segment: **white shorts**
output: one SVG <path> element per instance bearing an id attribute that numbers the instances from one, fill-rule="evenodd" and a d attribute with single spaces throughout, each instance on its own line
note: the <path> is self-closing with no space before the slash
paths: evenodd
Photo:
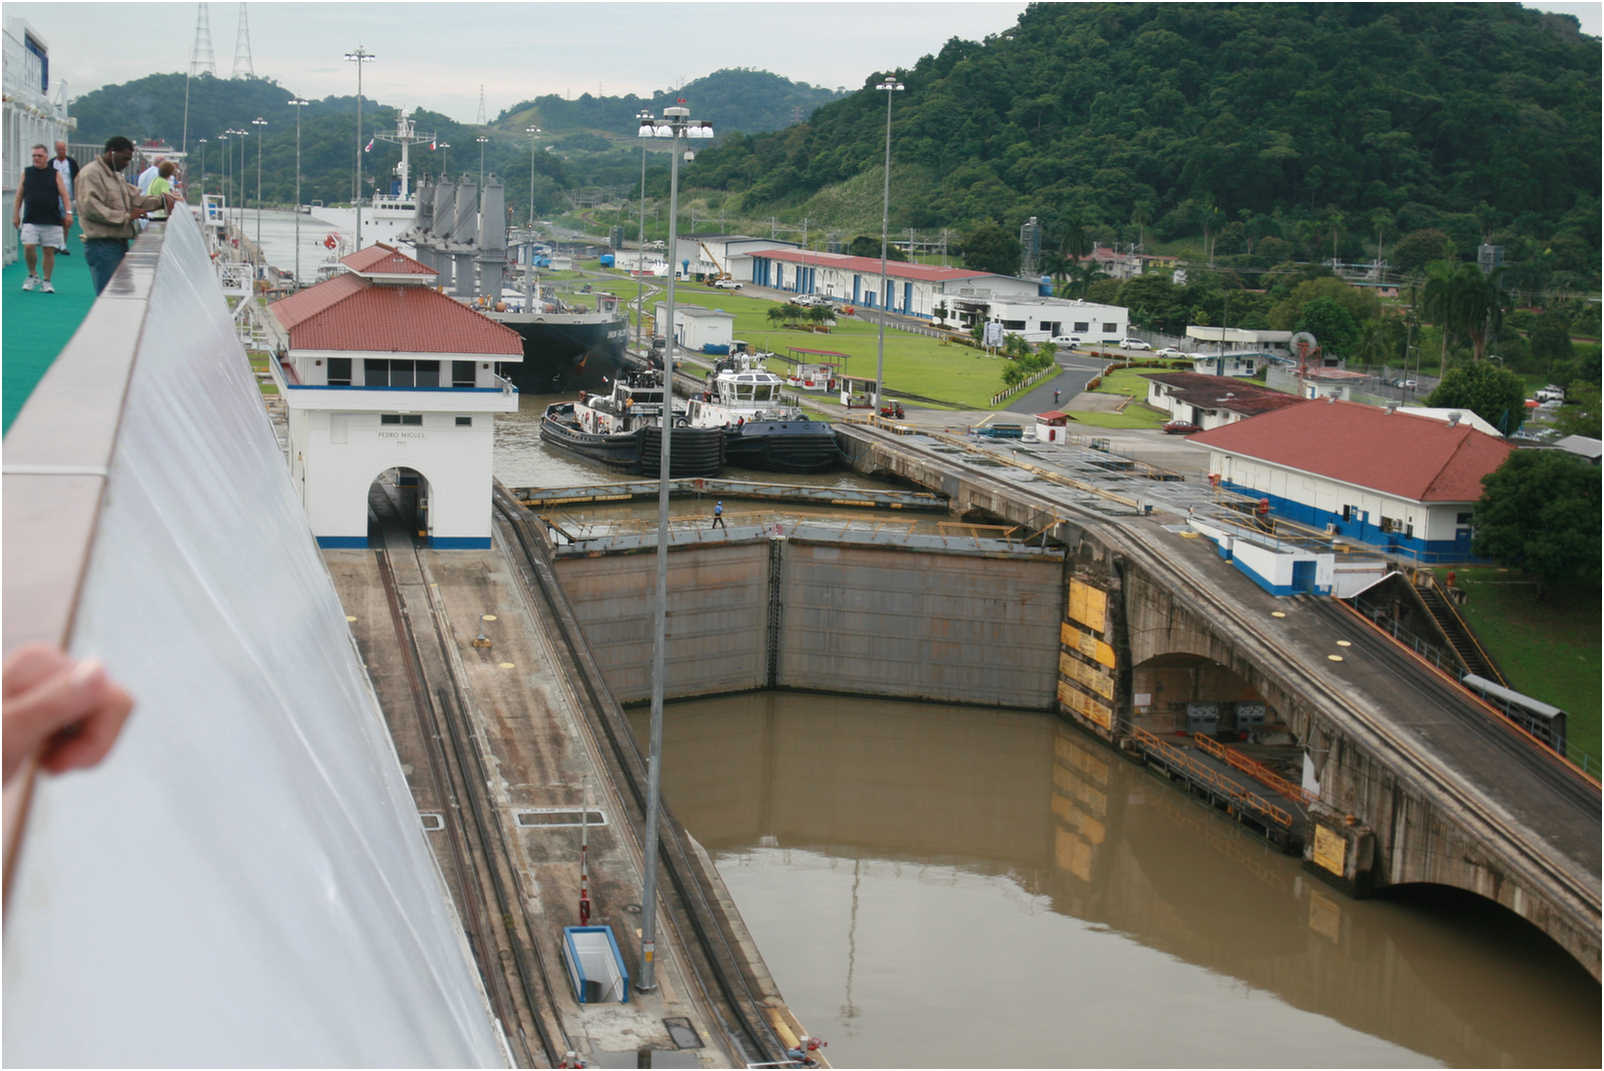
<path id="1" fill-rule="evenodd" d="M 42 225 L 24 222 L 21 226 L 20 242 L 23 246 L 45 245 L 51 248 L 60 248 L 64 243 L 64 231 L 62 225 Z"/>

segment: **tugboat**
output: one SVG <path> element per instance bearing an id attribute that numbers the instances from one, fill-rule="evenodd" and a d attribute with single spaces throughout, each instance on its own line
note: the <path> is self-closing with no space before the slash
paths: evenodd
<path id="1" fill-rule="evenodd" d="M 612 382 L 611 394 L 597 395 L 582 391 L 577 402 L 554 403 L 547 407 L 539 429 L 542 441 L 624 472 L 654 477 L 660 475 L 661 439 L 665 400 L 660 371 L 633 371 Z M 671 418 L 672 432 L 670 477 L 715 477 L 723 467 L 725 456 L 725 436 L 722 427 L 691 428 L 685 413 L 675 412 Z"/>
<path id="2" fill-rule="evenodd" d="M 688 403 L 687 416 L 692 428 L 723 428 L 727 463 L 734 466 L 767 471 L 806 473 L 823 471 L 839 465 L 844 459 L 829 422 L 810 420 L 799 407 L 785 402 L 781 396 L 784 380 L 764 367 L 759 355 L 743 351 L 719 361 L 708 375 L 708 390 Z"/>

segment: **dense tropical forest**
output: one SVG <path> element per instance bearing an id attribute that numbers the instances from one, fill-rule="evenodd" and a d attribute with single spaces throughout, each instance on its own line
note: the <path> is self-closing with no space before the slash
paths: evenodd
<path id="1" fill-rule="evenodd" d="M 1151 245 L 1196 237 L 1198 253 L 1243 267 L 1266 267 L 1290 258 L 1360 260 L 1417 232 L 1439 231 L 1462 257 L 1487 238 L 1506 247 L 1508 284 L 1592 286 L 1599 272 L 1601 51 L 1597 39 L 1581 36 L 1575 19 L 1504 4 L 1035 4 L 1009 30 L 979 43 L 955 40 L 898 75 L 907 88 L 892 101 L 893 229 L 950 227 L 970 234 L 991 223 L 1012 234 L 1031 215 L 1046 223 L 1050 250 L 1078 244 L 1076 238 Z M 788 209 L 876 232 L 887 101 L 870 76 L 861 91 L 820 109 L 804 124 L 766 134 L 729 136 L 698 156 L 684 183 L 729 194 L 728 212 L 761 217 Z"/>
<path id="2" fill-rule="evenodd" d="M 530 175 L 530 124 L 543 128 L 535 161 L 537 211 L 548 212 L 566 207 L 561 191 L 601 186 L 638 188 L 640 161 L 635 115 L 643 109 L 658 111 L 681 95 L 709 102 L 710 112 L 698 112 L 723 130 L 760 132 L 797 121 L 840 94 L 764 72 L 732 67 L 649 97 L 540 97 L 508 108 L 482 128 L 421 108 L 415 115 L 418 132 L 433 134 L 451 149 L 414 152 L 415 174 L 436 176 L 446 168 L 478 174 L 480 133 L 490 136 L 484 147 L 484 167 L 514 190 L 528 191 Z M 269 78 L 224 79 L 203 75 L 188 81 L 188 128 L 192 178 L 223 167 L 218 135 L 231 128 L 247 130 L 245 163 L 254 197 L 256 155 L 263 154 L 263 197 L 271 203 L 289 203 L 294 197 L 295 110 L 288 103 L 295 93 Z M 184 145 L 186 80 L 182 74 L 160 74 L 96 90 L 72 101 L 69 112 L 79 121 L 73 141 L 98 145 L 113 134 Z M 301 114 L 302 200 L 344 201 L 354 194 L 356 97 L 352 95 L 313 100 Z M 367 192 L 400 160 L 398 147 L 379 140 L 363 160 Z M 396 108 L 363 98 L 363 138 L 395 129 Z M 655 166 L 666 173 L 666 147 L 652 145 L 658 156 Z M 251 124 L 258 117 L 268 120 L 265 129 Z"/>

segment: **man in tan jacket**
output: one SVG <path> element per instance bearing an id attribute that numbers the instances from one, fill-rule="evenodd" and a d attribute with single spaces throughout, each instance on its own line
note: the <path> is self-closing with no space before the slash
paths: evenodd
<path id="1" fill-rule="evenodd" d="M 136 235 L 135 221 L 144 218 L 153 211 L 172 208 L 177 199 L 170 195 L 141 195 L 122 175 L 134 155 L 134 146 L 127 137 L 115 136 L 106 141 L 104 152 L 80 171 L 76 184 L 80 226 L 84 237 L 84 251 L 97 296 L 102 292 L 126 253 L 130 242 Z"/>

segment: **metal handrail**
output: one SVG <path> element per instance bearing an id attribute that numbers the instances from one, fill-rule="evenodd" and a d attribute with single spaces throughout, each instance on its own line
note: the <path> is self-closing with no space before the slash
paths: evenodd
<path id="1" fill-rule="evenodd" d="M 1194 740 L 1201 749 L 1291 799 L 1298 800 L 1306 806 L 1315 802 L 1315 797 L 1301 786 L 1291 783 L 1263 765 L 1203 734 L 1194 734 Z"/>
<path id="2" fill-rule="evenodd" d="M 1291 828 L 1294 820 L 1289 813 L 1253 793 L 1247 791 L 1167 742 L 1160 739 L 1149 731 L 1133 726 L 1131 732 L 1134 739 L 1143 746 L 1150 749 L 1232 801 L 1256 811 L 1285 828 Z"/>

